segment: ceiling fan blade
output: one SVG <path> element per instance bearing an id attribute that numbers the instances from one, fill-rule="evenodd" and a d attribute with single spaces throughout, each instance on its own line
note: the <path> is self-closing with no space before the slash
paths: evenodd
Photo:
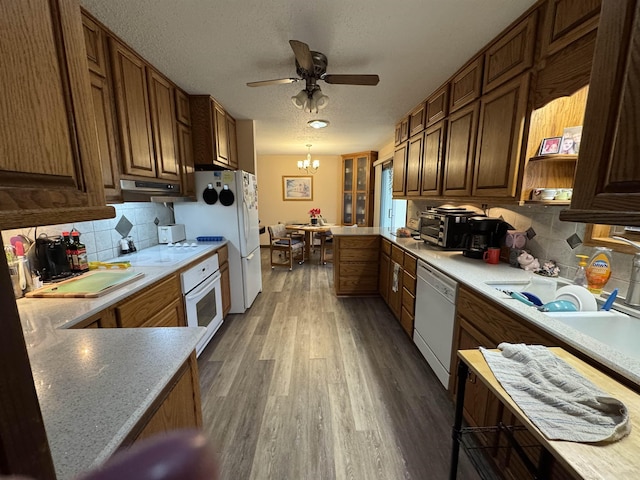
<path id="1" fill-rule="evenodd" d="M 358 75 L 342 74 L 334 75 L 328 74 L 321 77 L 325 82 L 331 84 L 338 84 L 361 85 L 374 86 L 379 83 L 379 75 Z"/>
<path id="2" fill-rule="evenodd" d="M 313 59 L 309 47 L 306 43 L 295 40 L 290 40 L 289 42 L 292 49 L 294 53 L 296 59 L 300 67 L 308 72 L 312 72 L 314 70 Z"/>
<path id="3" fill-rule="evenodd" d="M 273 85 L 282 84 L 294 83 L 300 80 L 299 78 L 281 78 L 283 79 L 278 79 L 262 81 L 252 82 L 247 82 L 247 86 L 253 87 Z"/>

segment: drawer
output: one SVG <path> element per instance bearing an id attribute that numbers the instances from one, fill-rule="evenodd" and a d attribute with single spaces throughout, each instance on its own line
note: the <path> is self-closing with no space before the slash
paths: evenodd
<path id="1" fill-rule="evenodd" d="M 406 252 L 404 252 L 404 256 L 403 265 L 404 270 L 407 271 L 414 277 L 416 276 L 417 268 L 417 258 L 414 256 Z"/>
<path id="2" fill-rule="evenodd" d="M 408 334 L 410 338 L 413 338 L 414 322 L 414 316 L 403 307 L 401 312 L 400 323 L 404 331 Z"/>
<path id="3" fill-rule="evenodd" d="M 225 245 L 224 246 L 217 250 L 219 266 L 226 262 L 228 261 L 228 247 L 229 246 Z"/>
<path id="4" fill-rule="evenodd" d="M 338 291 L 340 294 L 353 293 L 363 293 L 378 294 L 378 278 L 375 276 L 368 276 L 363 277 L 361 276 L 341 275 L 339 279 L 339 284 Z"/>
<path id="5" fill-rule="evenodd" d="M 407 311 L 413 315 L 415 311 L 415 296 L 405 288 L 403 288 L 402 295 L 402 305 Z"/>
<path id="6" fill-rule="evenodd" d="M 115 308 L 119 326 L 127 328 L 136 327 L 140 327 L 157 314 L 178 299 L 181 301 L 182 295 L 178 276 L 174 275 L 160 281 L 137 294 L 131 299 L 124 302 Z"/>
<path id="7" fill-rule="evenodd" d="M 502 342 L 516 343 L 537 344 L 548 346 L 558 346 L 558 342 L 553 339 L 533 325 L 511 313 L 504 310 L 495 303 L 469 290 L 460 285 L 457 300 L 457 314 L 464 318 L 496 345 Z"/>
<path id="8" fill-rule="evenodd" d="M 416 290 L 416 277 L 412 275 L 406 270 L 403 273 L 403 285 L 409 292 L 415 296 Z"/>
<path id="9" fill-rule="evenodd" d="M 392 255 L 391 254 L 391 246 L 392 246 L 391 242 L 383 238 L 382 240 L 381 238 L 381 248 L 382 252 L 388 256 Z"/>
<path id="10" fill-rule="evenodd" d="M 141 325 L 141 327 L 178 327 L 185 326 L 182 300 L 181 298 L 176 300 Z"/>
<path id="11" fill-rule="evenodd" d="M 341 237 L 336 237 L 339 243 L 339 249 L 375 249 L 376 253 L 379 248 L 379 236 L 339 236 Z"/>
<path id="12" fill-rule="evenodd" d="M 403 249 L 395 245 L 391 245 L 391 259 L 396 263 L 400 265 L 403 265 L 404 261 L 404 253 Z"/>

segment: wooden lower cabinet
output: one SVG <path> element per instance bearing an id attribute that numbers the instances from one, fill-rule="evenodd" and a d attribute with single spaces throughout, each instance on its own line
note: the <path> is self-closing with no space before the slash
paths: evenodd
<path id="1" fill-rule="evenodd" d="M 197 363 L 194 352 L 190 357 L 181 368 L 172 382 L 168 385 L 167 390 L 158 400 L 132 432 L 133 442 L 137 441 L 156 435 L 179 429 L 202 428 L 202 416 L 200 390 Z"/>
<path id="2" fill-rule="evenodd" d="M 118 326 L 114 310 L 112 309 L 105 309 L 97 314 L 90 317 L 86 319 L 71 327 L 71 328 L 75 329 L 90 328 L 115 328 Z"/>
<path id="3" fill-rule="evenodd" d="M 380 256 L 379 275 L 379 280 L 378 285 L 379 293 L 385 302 L 388 304 L 389 298 L 389 275 L 391 264 L 390 258 L 388 254 L 381 252 Z M 382 241 L 385 242 L 384 238 Z"/>
<path id="4" fill-rule="evenodd" d="M 231 308 L 231 295 L 230 282 L 229 263 L 225 262 L 224 264 L 220 266 L 221 278 L 222 304 L 223 313 L 223 317 L 226 317 Z"/>
<path id="5" fill-rule="evenodd" d="M 455 399 L 457 384 L 458 350 L 473 349 L 478 347 L 495 348 L 500 342 L 535 344 L 550 346 L 566 346 L 544 332 L 517 320 L 514 315 L 460 284 L 457 302 L 457 313 L 455 319 L 449 389 Z M 470 373 L 465 386 L 464 418 L 471 426 L 480 427 L 496 426 L 501 422 L 506 425 L 520 426 L 512 414 L 502 405 L 485 384 L 476 378 L 475 374 Z M 502 479 L 517 480 L 530 477 L 524 463 L 518 456 L 503 433 L 494 433 L 477 434 L 478 441 L 488 447 L 485 451 Z M 516 441 L 521 445 L 532 462 L 536 465 L 543 447 L 528 447 L 537 443 L 529 433 L 522 431 L 515 435 Z M 561 465 L 552 459 L 550 480 L 565 479 L 571 478 Z"/>
<path id="6" fill-rule="evenodd" d="M 380 237 L 378 235 L 364 236 L 334 236 L 334 286 L 336 295 L 373 295 L 378 294 L 378 288 Z"/>
<path id="7" fill-rule="evenodd" d="M 164 326 L 186 326 L 179 275 L 174 274 L 148 287 L 115 307 L 116 316 L 119 326 L 125 328 Z"/>

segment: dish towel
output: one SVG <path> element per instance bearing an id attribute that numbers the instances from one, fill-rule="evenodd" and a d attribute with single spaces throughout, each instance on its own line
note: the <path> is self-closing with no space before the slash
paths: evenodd
<path id="1" fill-rule="evenodd" d="M 533 345 L 501 343 L 498 347 L 502 352 L 492 351 L 479 347 L 493 373 L 504 389 L 535 426 L 550 440 L 560 440 L 589 443 L 596 442 L 611 442 L 621 439 L 631 431 L 631 425 L 627 409 L 623 403 L 602 391 L 574 369 L 543 346 Z"/>

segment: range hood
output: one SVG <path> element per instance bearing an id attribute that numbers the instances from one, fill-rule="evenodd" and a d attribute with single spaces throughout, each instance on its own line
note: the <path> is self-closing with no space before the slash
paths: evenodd
<path id="1" fill-rule="evenodd" d="M 189 200 L 180 196 L 180 184 L 165 182 L 141 180 L 120 180 L 122 195 L 124 201 L 143 201 L 166 202 L 179 202 Z"/>

